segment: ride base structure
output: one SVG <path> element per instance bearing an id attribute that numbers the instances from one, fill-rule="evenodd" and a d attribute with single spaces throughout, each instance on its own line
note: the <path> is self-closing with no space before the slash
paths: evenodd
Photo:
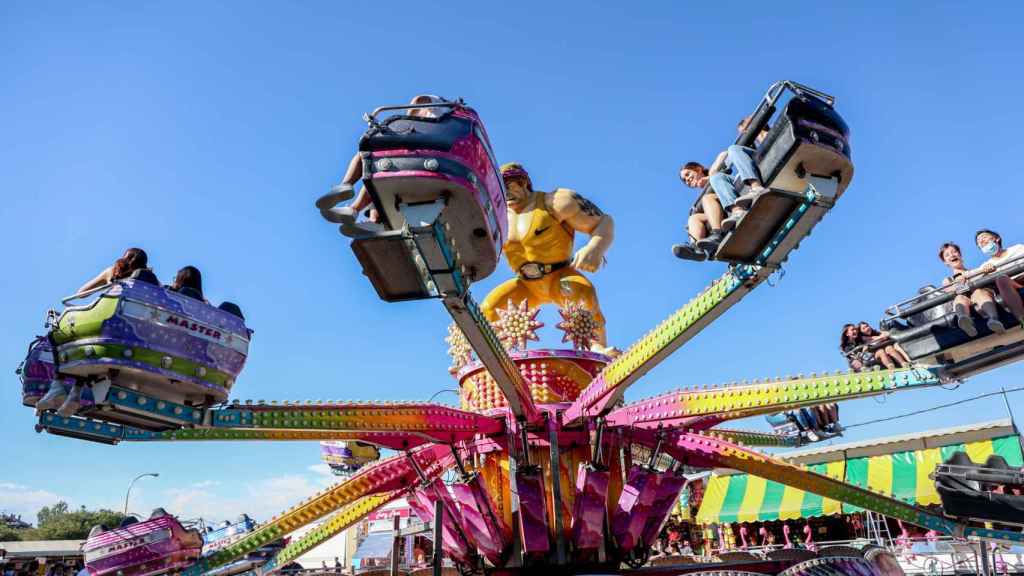
<path id="1" fill-rule="evenodd" d="M 628 388 L 762 283 L 781 266 L 847 189 L 853 171 L 844 130 L 819 124 L 837 117 L 831 97 L 787 81 L 773 86 L 740 139 L 749 141 L 766 126 L 784 89 L 795 93 L 766 139 L 761 161 L 777 167 L 763 184 L 774 192 L 757 201 L 732 235 L 728 271 L 616 357 L 588 350 L 595 329 L 587 310 L 571 305 L 562 310 L 567 349 L 527 349 L 537 327 L 535 307 L 510 301 L 496 327 L 486 320 L 468 287 L 494 269 L 506 232 L 503 186 L 479 117 L 460 102 L 446 103 L 451 111 L 434 120 L 403 114 L 378 123 L 375 111 L 363 144 L 364 178 L 376 204 L 387 203 L 382 222 L 358 228 L 342 224 L 343 232 L 354 238 L 353 248 L 383 299 L 437 298 L 453 317 L 448 340 L 460 391 L 461 408 L 418 402 L 234 402 L 223 404 L 160 397 L 152 378 L 138 388 L 124 370 L 106 382 L 101 402 L 116 406 L 72 415 L 43 412 L 36 426 L 51 433 L 102 442 L 266 440 L 271 441 L 355 441 L 399 452 L 350 471 L 346 478 L 206 555 L 181 572 L 189 576 L 208 573 L 236 561 L 310 523 L 327 517 L 316 529 L 291 542 L 251 573 L 262 576 L 272 573 L 394 499 L 404 497 L 423 522 L 440 522 L 440 550 L 464 572 L 516 573 L 531 567 L 556 567 L 559 574 L 598 569 L 609 572 L 640 568 L 687 481 L 685 472 L 728 467 L 953 536 L 1023 542 L 1024 533 L 980 527 L 820 474 L 752 448 L 794 445 L 794 436 L 726 428 L 728 421 L 938 385 L 951 378 L 944 367 L 924 365 L 903 369 L 802 375 L 719 386 L 693 386 L 627 404 L 623 399 Z M 32 379 L 65 374 L 44 366 L 47 357 L 39 352 L 23 372 L 27 403 L 41 391 Z M 65 346 L 82 347 L 73 336 L 50 354 L 59 364 Z M 386 271 L 401 270 L 399 284 Z M 458 479 L 445 484 L 448 471 Z"/>

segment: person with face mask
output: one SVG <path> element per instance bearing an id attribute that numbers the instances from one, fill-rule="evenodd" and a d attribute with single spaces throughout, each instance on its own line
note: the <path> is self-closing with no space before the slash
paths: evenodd
<path id="1" fill-rule="evenodd" d="M 978 270 L 985 275 L 996 271 L 999 267 L 1015 261 L 1024 261 L 1024 244 L 1017 244 L 1004 249 L 1000 235 L 992 230 L 983 229 L 976 232 L 976 243 L 979 249 L 989 258 Z M 1004 304 L 1024 327 L 1024 301 L 1019 293 L 1024 286 L 1024 273 L 1013 277 L 1003 274 L 995 279 L 996 288 Z"/>

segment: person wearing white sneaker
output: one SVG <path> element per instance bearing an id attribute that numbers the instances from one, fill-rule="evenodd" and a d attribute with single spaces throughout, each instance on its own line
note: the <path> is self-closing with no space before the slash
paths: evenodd
<path id="1" fill-rule="evenodd" d="M 371 206 L 371 199 L 364 186 L 356 197 L 354 187 L 363 176 L 361 155 L 357 152 L 351 159 L 341 183 L 331 188 L 330 192 L 317 200 L 316 205 L 325 219 L 331 222 L 338 223 L 354 222 L 360 212 Z M 414 108 L 408 111 L 408 116 L 428 118 L 438 118 L 446 109 L 428 108 Z M 438 96 L 432 95 L 416 95 L 409 104 L 432 104 L 445 101 Z M 368 217 L 371 222 L 376 222 L 379 218 L 376 209 L 371 209 Z M 338 204 L 352 198 L 354 195 L 355 199 L 349 206 L 337 207 Z"/>
<path id="2" fill-rule="evenodd" d="M 953 301 L 958 326 L 969 336 L 973 338 L 979 334 L 970 315 L 972 308 L 978 311 L 986 320 L 986 324 L 991 331 L 997 333 L 1005 332 L 1005 328 L 998 318 L 998 311 L 993 292 L 987 288 L 977 288 L 967 293 L 967 282 L 971 277 L 979 275 L 979 271 L 971 271 L 965 268 L 960 247 L 952 242 L 945 242 L 940 249 L 939 257 L 941 261 L 949 267 L 953 274 L 943 280 L 944 291 L 953 291 L 957 293 Z"/>
<path id="3" fill-rule="evenodd" d="M 688 232 L 691 242 L 673 245 L 672 251 L 678 258 L 699 261 L 706 260 L 714 251 L 723 236 L 721 230 L 724 213 L 720 201 L 715 194 L 702 192 L 709 182 L 707 169 L 699 162 L 691 161 L 681 166 L 679 174 L 680 180 L 689 187 L 701 190 L 700 206 L 691 210 L 687 225 Z"/>

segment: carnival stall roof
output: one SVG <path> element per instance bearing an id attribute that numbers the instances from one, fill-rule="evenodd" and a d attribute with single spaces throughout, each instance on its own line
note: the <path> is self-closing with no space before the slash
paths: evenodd
<path id="1" fill-rule="evenodd" d="M 85 540 L 52 540 L 48 541 L 20 541 L 0 542 L 0 548 L 6 551 L 8 558 L 35 558 L 44 557 L 48 558 L 82 556 L 81 547 Z"/>
<path id="2" fill-rule="evenodd" d="M 983 461 L 991 454 L 1003 456 L 1012 467 L 1024 465 L 1019 437 L 1011 421 L 1006 419 L 970 425 L 955 427 L 785 453 L 783 457 L 793 463 L 805 465 L 811 470 L 892 496 L 905 502 L 921 505 L 940 504 L 940 499 L 929 476 L 937 464 L 958 450 L 963 450 L 976 461 Z M 702 524 L 783 520 L 862 511 L 859 507 L 841 503 L 761 478 L 726 470 L 717 470 L 709 480 L 696 521 Z"/>

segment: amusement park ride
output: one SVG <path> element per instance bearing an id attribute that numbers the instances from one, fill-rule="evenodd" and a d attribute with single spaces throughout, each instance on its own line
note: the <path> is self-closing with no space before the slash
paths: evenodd
<path id="1" fill-rule="evenodd" d="M 24 403 L 31 406 L 52 386 L 82 385 L 90 392 L 75 415 L 41 411 L 37 430 L 111 444 L 128 441 L 308 440 L 358 442 L 365 459 L 334 445 L 343 481 L 200 557 L 191 545 L 187 567 L 169 554 L 164 566 L 125 558 L 120 575 L 139 576 L 171 571 L 196 576 L 220 569 L 320 518 L 331 517 L 253 570 L 268 575 L 395 498 L 405 497 L 422 520 L 432 523 L 439 508 L 442 552 L 464 572 L 520 573 L 524 568 L 546 566 L 557 572 L 644 570 L 647 553 L 687 480 L 684 471 L 729 467 L 953 536 L 1022 542 L 1020 531 L 990 529 L 828 477 L 755 450 L 751 446 L 793 446 L 807 439 L 806 432 L 762 433 L 720 427 L 730 420 L 789 412 L 815 421 L 814 413 L 835 415 L 834 402 L 938 385 L 1021 358 L 1021 328 L 1001 334 L 954 335 L 943 294 L 924 295 L 892 309 L 889 320 L 896 340 L 921 342 L 907 350 L 921 361 L 911 368 L 809 375 L 680 390 L 626 404 L 625 390 L 776 272 L 846 191 L 853 176 L 847 128 L 828 95 L 789 81 L 772 85 L 736 143 L 747 146 L 772 122 L 755 158 L 767 189 L 712 256 L 730 266 L 717 280 L 622 353 L 594 345 L 602 326 L 595 311 L 577 302 L 559 302 L 567 349 L 527 349 L 527 341 L 536 339 L 538 305 L 559 299 L 549 294 L 499 303 L 494 310 L 477 305 L 469 285 L 491 274 L 513 240 L 529 255 L 543 235 L 519 230 L 526 210 L 515 209 L 479 116 L 460 101 L 379 108 L 365 117 L 370 127 L 360 142 L 364 184 L 378 214 L 377 222 L 343 222 L 341 228 L 378 295 L 386 301 L 438 298 L 454 320 L 448 337 L 462 408 L 425 403 L 277 402 L 226 401 L 247 356 L 250 333 L 237 307 L 216 307 L 164 289 L 143 277 L 118 281 L 98 291 L 96 299 L 53 316 L 49 336 L 34 341 L 22 372 Z M 599 209 L 569 190 L 564 193 L 594 219 L 556 222 L 571 239 L 574 230 L 597 236 L 603 217 Z M 543 282 L 546 275 L 576 273 L 571 264 L 549 260 L 518 265 L 519 282 Z M 163 541 L 187 548 L 179 531 L 163 527 L 145 534 L 125 534 L 121 540 L 139 551 Z M 862 573 L 836 566 L 854 559 L 821 559 L 819 568 Z M 433 117 L 409 113 L 418 106 L 442 109 Z M 521 168 L 515 184 L 534 193 Z M 374 446 L 399 452 L 379 460 Z M 677 566 L 673 574 L 713 568 Z M 458 477 L 454 483 L 443 482 L 448 470 Z M 795 563 L 779 560 L 777 572 Z"/>

